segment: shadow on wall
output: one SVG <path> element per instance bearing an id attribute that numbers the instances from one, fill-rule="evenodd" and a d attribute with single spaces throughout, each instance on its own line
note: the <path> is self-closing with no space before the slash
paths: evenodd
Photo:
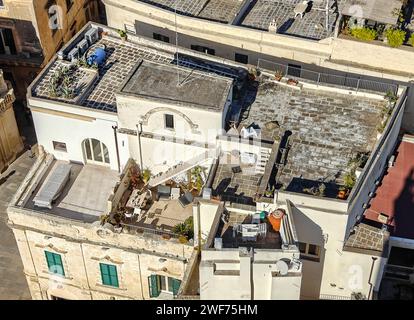
<path id="1" fill-rule="evenodd" d="M 395 211 L 394 222 L 395 226 L 393 230 L 390 230 L 391 234 L 401 238 L 414 239 L 414 168 L 412 168 L 406 178 L 401 192 L 394 202 L 394 213 Z M 408 282 L 409 279 L 385 278 L 385 269 L 383 273 L 379 273 L 375 283 L 381 282 L 379 290 L 378 299 L 383 300 L 396 299 L 401 300 L 405 300 L 409 297 L 414 297 L 414 286 Z M 392 264 L 401 265 L 405 265 L 405 260 L 406 256 L 402 255 L 397 261 L 393 261 Z M 401 249 L 405 250 L 409 253 L 409 249 Z M 406 267 L 414 267 L 406 265 Z M 406 276 L 409 277 L 408 273 Z"/>
<path id="2" fill-rule="evenodd" d="M 412 168 L 409 173 L 405 180 L 404 186 L 402 191 L 399 196 L 394 203 L 394 210 L 395 214 L 394 219 L 395 226 L 394 233 L 396 233 L 398 237 L 404 238 L 408 238 L 412 239 L 414 235 L 413 228 L 414 230 L 414 168 Z"/>
<path id="3" fill-rule="evenodd" d="M 322 230 L 318 224 L 317 224 L 296 207 L 292 206 L 293 218 L 297 233 L 298 238 L 300 242 L 308 243 L 318 245 L 320 246 L 320 256 L 319 261 L 313 261 L 301 258 L 303 265 L 302 278 L 301 295 L 301 299 L 319 299 L 321 286 L 325 254 L 326 250 L 324 246 L 325 242 Z"/>

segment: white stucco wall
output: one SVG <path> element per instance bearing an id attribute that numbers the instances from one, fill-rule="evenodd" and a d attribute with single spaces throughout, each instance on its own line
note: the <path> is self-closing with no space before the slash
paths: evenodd
<path id="1" fill-rule="evenodd" d="M 302 259 L 303 265 L 303 274 L 301 296 L 304 299 L 317 299 L 321 296 L 337 296 L 350 298 L 351 292 L 361 292 L 367 296 L 370 290 L 370 285 L 368 284 L 372 260 L 371 256 L 359 253 L 343 251 L 343 247 L 346 228 L 348 218 L 347 214 L 336 213 L 322 210 L 303 207 L 293 207 L 293 216 L 298 236 L 300 242 L 304 242 L 321 246 L 320 261 L 318 262 Z M 371 279 L 374 284 L 374 290 L 378 291 L 383 267 L 385 260 L 379 257 L 374 266 Z"/>
<path id="2" fill-rule="evenodd" d="M 290 271 L 287 276 L 277 275 L 276 262 L 281 259 L 289 259 L 300 257 L 296 251 L 268 250 L 255 249 L 254 253 L 246 254 L 238 249 L 224 249 L 220 250 L 211 249 L 202 251 L 202 257 L 200 267 L 200 296 L 202 300 L 216 300 L 221 298 L 240 300 L 268 300 L 272 299 L 289 300 L 296 300 L 300 298 L 301 278 L 302 278 L 301 269 L 294 272 Z"/>
<path id="3" fill-rule="evenodd" d="M 47 152 L 53 154 L 58 160 L 73 161 L 83 163 L 86 161 L 83 150 L 82 143 L 85 139 L 92 138 L 99 140 L 106 145 L 109 151 L 110 163 L 111 169 L 118 170 L 115 139 L 112 126 L 116 126 L 116 114 L 112 121 L 108 119 L 91 118 L 91 120 L 82 120 L 65 116 L 32 110 L 33 119 L 39 144 L 43 146 Z M 66 144 L 67 152 L 57 151 L 53 149 L 53 141 L 62 142 Z"/>

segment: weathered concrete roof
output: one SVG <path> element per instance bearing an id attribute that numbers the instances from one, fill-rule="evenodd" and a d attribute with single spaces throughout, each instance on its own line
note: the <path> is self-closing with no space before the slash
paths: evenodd
<path id="1" fill-rule="evenodd" d="M 402 5 L 402 0 L 342 0 L 339 5 L 341 13 L 344 15 L 353 16 L 359 16 L 368 19 L 387 24 L 395 25 L 398 20 L 398 14 L 396 14 L 396 11 L 401 9 Z"/>
<path id="2" fill-rule="evenodd" d="M 254 125 L 261 128 L 262 139 L 273 141 L 283 141 L 287 132 L 291 132 L 286 164 L 278 174 L 278 182 L 289 191 L 302 192 L 302 187 L 311 187 L 308 183 L 321 181 L 328 183 L 341 184 L 343 175 L 348 169 L 348 162 L 360 152 L 370 154 L 376 142 L 377 128 L 382 119 L 382 112 L 387 103 L 386 99 L 374 99 L 335 92 L 302 88 L 292 87 L 273 82 L 263 81 L 257 89 L 254 85 L 250 89 L 250 99 L 253 103 L 244 107 L 241 125 L 247 127 Z M 273 121 L 276 125 L 268 126 Z"/>
<path id="3" fill-rule="evenodd" d="M 377 228 L 369 225 L 365 223 L 361 223 L 354 227 L 354 231 L 347 240 L 345 244 L 346 248 L 351 248 L 363 250 L 370 250 L 382 253 L 387 244 L 389 236 L 389 232 L 385 231 L 384 232 Z"/>
<path id="4" fill-rule="evenodd" d="M 222 111 L 225 105 L 231 89 L 232 83 L 231 79 L 212 74 L 180 67 L 170 64 L 161 64 L 148 61 L 141 61 L 122 89 L 120 93 L 135 95 L 146 98 L 163 100 L 170 103 L 179 104 L 204 110 L 215 111 Z"/>

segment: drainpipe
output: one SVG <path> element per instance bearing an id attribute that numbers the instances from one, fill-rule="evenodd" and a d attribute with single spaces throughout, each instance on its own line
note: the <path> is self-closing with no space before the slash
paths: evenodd
<path id="1" fill-rule="evenodd" d="M 213 163 L 211 168 L 210 171 L 209 175 L 207 179 L 206 186 L 207 188 L 211 188 L 213 184 L 216 173 L 218 168 L 219 162 L 218 158 L 216 158 Z"/>
<path id="2" fill-rule="evenodd" d="M 140 158 L 140 164 L 141 170 L 144 170 L 143 164 L 142 149 L 141 137 L 143 130 L 142 126 L 142 122 L 141 121 L 138 125 L 137 123 L 137 131 L 138 143 Z"/>
<path id="3" fill-rule="evenodd" d="M 371 295 L 372 293 L 373 287 L 373 283 L 371 281 L 373 270 L 375 262 L 377 259 L 377 257 L 372 257 L 372 262 L 369 278 L 368 283 L 370 286 L 370 287 L 367 299 L 370 300 Z"/>
<path id="4" fill-rule="evenodd" d="M 201 234 L 202 236 L 201 227 L 201 218 L 200 205 L 200 201 L 197 201 L 197 216 L 198 224 L 197 222 L 198 227 L 198 231 L 197 229 L 198 235 L 198 251 L 200 254 L 201 250 Z"/>
<path id="5" fill-rule="evenodd" d="M 117 158 L 118 168 L 118 172 L 121 173 L 120 158 L 119 152 L 119 148 L 117 132 L 118 127 L 116 126 L 112 126 L 112 128 L 114 131 L 115 142 Z"/>

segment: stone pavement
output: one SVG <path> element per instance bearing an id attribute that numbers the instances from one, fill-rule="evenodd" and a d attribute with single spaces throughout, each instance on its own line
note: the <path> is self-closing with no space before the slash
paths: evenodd
<path id="1" fill-rule="evenodd" d="M 28 151 L 14 162 L 7 171 L 0 175 L 0 280 L 0 300 L 26 300 L 31 299 L 30 293 L 23 272 L 23 267 L 15 240 L 14 236 L 11 230 L 7 225 L 7 206 L 21 183 L 36 159 L 30 159 Z M 12 174 L 14 169 L 16 173 Z"/>

